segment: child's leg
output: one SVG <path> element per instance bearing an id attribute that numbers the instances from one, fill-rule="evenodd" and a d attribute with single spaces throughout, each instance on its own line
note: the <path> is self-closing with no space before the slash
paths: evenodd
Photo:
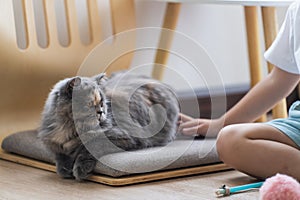
<path id="1" fill-rule="evenodd" d="M 238 170 L 258 178 L 266 178 L 274 175 L 278 173 L 286 174 L 292 176 L 300 181 L 300 151 L 298 146 L 287 136 L 275 128 L 266 124 L 254 123 L 248 124 L 239 124 L 227 126 L 220 131 L 217 141 L 217 149 L 221 160 L 230 166 Z"/>

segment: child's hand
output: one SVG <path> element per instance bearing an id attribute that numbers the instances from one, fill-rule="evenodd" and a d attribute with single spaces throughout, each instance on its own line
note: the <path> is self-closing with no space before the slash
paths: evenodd
<path id="1" fill-rule="evenodd" d="M 223 121 L 220 119 L 212 119 L 214 120 L 206 119 L 196 119 L 181 113 L 179 115 L 179 122 L 178 120 L 179 126 L 179 132 L 180 132 L 185 135 L 195 136 L 199 136 L 216 137 L 223 126 Z"/>

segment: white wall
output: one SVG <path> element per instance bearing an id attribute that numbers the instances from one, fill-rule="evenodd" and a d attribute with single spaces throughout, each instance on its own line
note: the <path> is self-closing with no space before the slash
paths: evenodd
<path id="1" fill-rule="evenodd" d="M 244 11 L 242 6 L 234 5 L 207 5 L 191 3 L 186 3 L 182 6 L 178 24 L 177 31 L 187 36 L 190 40 L 199 43 L 198 47 L 194 46 L 185 46 L 183 39 L 181 34 L 177 34 L 174 39 L 174 43 L 172 49 L 184 48 L 184 55 L 197 52 L 199 57 L 198 62 L 194 63 L 197 70 L 177 56 L 171 55 L 168 64 L 169 67 L 178 71 L 175 73 L 165 73 L 164 81 L 170 84 L 180 91 L 188 89 L 190 84 L 192 88 L 206 88 L 223 87 L 223 83 L 227 87 L 241 85 L 248 87 L 250 83 L 246 35 L 245 28 Z M 165 3 L 149 1 L 141 1 L 137 0 L 136 4 L 138 20 L 138 27 L 160 27 L 166 5 Z M 140 64 L 144 61 L 153 59 L 154 53 L 135 57 L 135 62 L 132 64 Z M 278 8 L 278 20 L 281 25 L 287 8 Z M 262 55 L 265 48 L 262 39 Z M 201 50 L 201 45 L 207 53 Z M 213 63 L 207 61 L 212 59 Z M 264 33 L 261 30 L 261 35 Z"/>

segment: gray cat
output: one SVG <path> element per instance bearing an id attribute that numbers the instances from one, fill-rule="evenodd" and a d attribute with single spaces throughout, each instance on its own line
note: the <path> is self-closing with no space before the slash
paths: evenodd
<path id="1" fill-rule="evenodd" d="M 106 154 L 123 151 L 135 150 L 150 147 L 166 145 L 174 139 L 176 134 L 177 122 L 179 107 L 176 97 L 170 88 L 164 84 L 145 76 L 131 74 L 124 72 L 117 73 L 108 78 L 104 74 L 100 74 L 91 78 L 83 77 L 68 78 L 57 83 L 49 95 L 45 105 L 39 130 L 39 136 L 49 150 L 55 154 L 57 173 L 64 178 L 70 178 L 75 177 L 78 181 L 87 178 L 92 172 L 96 164 L 96 161 Z"/>

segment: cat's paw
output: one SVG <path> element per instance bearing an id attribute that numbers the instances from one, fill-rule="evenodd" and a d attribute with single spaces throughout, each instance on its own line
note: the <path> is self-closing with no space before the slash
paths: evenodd
<path id="1" fill-rule="evenodd" d="M 57 166 L 56 171 L 59 176 L 63 178 L 75 178 L 73 177 L 73 173 L 72 169 L 67 168 L 63 166 L 61 167 L 62 166 Z"/>
<path id="2" fill-rule="evenodd" d="M 57 174 L 63 178 L 73 178 L 73 165 L 74 159 L 69 156 L 62 154 L 57 154 L 56 157 L 56 170 Z"/>
<path id="3" fill-rule="evenodd" d="M 94 168 L 96 164 L 96 160 L 92 158 L 87 158 L 82 155 L 79 155 L 76 159 L 75 163 L 74 164 L 73 171 L 73 175 L 76 179 L 76 180 L 80 181 L 87 178 L 90 174 L 91 175 Z"/>

